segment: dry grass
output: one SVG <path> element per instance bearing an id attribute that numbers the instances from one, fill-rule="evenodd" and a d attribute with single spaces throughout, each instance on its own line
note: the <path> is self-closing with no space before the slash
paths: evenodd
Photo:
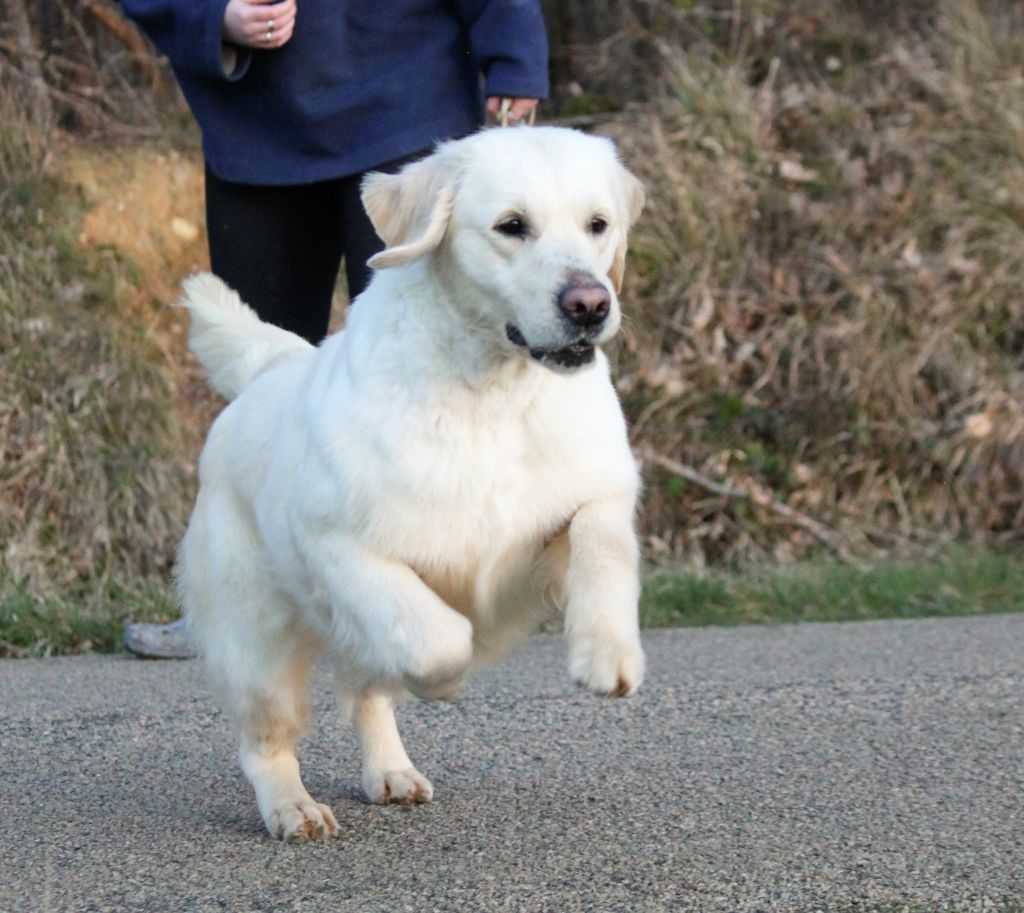
<path id="1" fill-rule="evenodd" d="M 48 161 L 47 150 L 49 137 L 34 127 L 27 107 L 15 87 L 5 80 L 0 80 L 0 213 L 23 204 L 30 198 Z M 8 261 L 6 249 L 0 249 L 0 265 Z"/>
<path id="2" fill-rule="evenodd" d="M 0 589 L 0 612 L 7 623 L 33 610 L 49 615 L 70 599 L 83 615 L 107 609 L 112 600 L 125 601 L 166 581 L 193 487 L 189 433 L 176 410 L 160 341 L 130 307 L 144 285 L 126 251 L 116 247 L 83 248 L 80 230 L 84 213 L 81 196 L 40 170 L 32 152 L 16 161 L 17 149 L 5 146 L 0 161 L 14 163 L 17 179 L 7 183 L 0 215 L 0 236 L 4 239 L 0 268 Z M 16 112 L 0 98 L 0 125 L 18 124 Z M 167 614 L 166 602 L 155 613 Z M 160 601 L 146 598 L 152 608 Z"/>
<path id="3" fill-rule="evenodd" d="M 655 37 L 671 90 L 655 103 L 634 109 L 610 130 L 650 189 L 650 204 L 635 238 L 628 299 L 637 306 L 622 363 L 622 389 L 639 447 L 663 453 L 755 495 L 743 501 L 721 497 L 651 466 L 644 521 L 652 551 L 695 561 L 734 564 L 765 555 L 789 557 L 817 544 L 812 536 L 765 507 L 767 495 L 832 527 L 838 541 L 863 554 L 956 538 L 1013 538 L 1024 525 L 1024 46 L 1020 19 L 997 26 L 975 3 L 946 3 L 933 25 L 920 35 L 844 33 L 847 23 L 837 3 L 832 36 L 819 19 L 788 18 L 771 36 L 770 56 L 752 39 L 738 55 L 701 41 L 684 51 Z"/>

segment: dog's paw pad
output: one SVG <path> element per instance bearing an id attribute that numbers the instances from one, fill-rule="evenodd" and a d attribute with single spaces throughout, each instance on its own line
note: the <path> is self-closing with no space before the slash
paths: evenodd
<path id="1" fill-rule="evenodd" d="M 364 789 L 370 801 L 376 804 L 398 804 L 403 805 L 426 804 L 432 800 L 433 788 L 429 780 L 412 767 L 400 770 L 382 771 L 369 773 L 364 776 Z"/>
<path id="2" fill-rule="evenodd" d="M 310 800 L 286 803 L 275 809 L 271 816 L 270 832 L 276 837 L 290 843 L 304 843 L 325 840 L 338 835 L 338 824 L 331 810 L 328 806 Z"/>

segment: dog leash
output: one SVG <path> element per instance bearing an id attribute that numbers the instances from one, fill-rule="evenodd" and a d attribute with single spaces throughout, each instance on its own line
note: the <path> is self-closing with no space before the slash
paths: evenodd
<path id="1" fill-rule="evenodd" d="M 502 97 L 500 102 L 498 114 L 498 122 L 501 127 L 505 127 L 509 126 L 510 112 L 513 103 L 513 99 L 509 97 Z M 525 122 L 529 126 L 534 126 L 536 115 L 536 105 L 531 110 Z"/>

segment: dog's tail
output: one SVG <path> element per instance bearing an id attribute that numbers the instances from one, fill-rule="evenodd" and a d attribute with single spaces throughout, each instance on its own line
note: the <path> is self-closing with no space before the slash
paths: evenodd
<path id="1" fill-rule="evenodd" d="M 184 295 L 179 304 L 191 311 L 189 346 L 207 371 L 211 385 L 229 400 L 234 399 L 258 375 L 270 367 L 312 348 L 309 342 L 295 334 L 262 321 L 253 310 L 244 304 L 237 293 L 212 273 L 197 273 L 183 283 Z"/>

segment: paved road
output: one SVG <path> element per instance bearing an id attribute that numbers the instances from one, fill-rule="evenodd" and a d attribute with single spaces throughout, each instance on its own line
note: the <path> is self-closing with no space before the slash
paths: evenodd
<path id="1" fill-rule="evenodd" d="M 432 807 L 369 807 L 360 801 L 354 737 L 332 712 L 327 679 L 316 683 L 320 721 L 303 749 L 307 786 L 332 805 L 342 825 L 342 837 L 326 845 L 288 846 L 267 839 L 233 757 L 234 747 L 194 662 L 148 662 L 116 657 L 0 662 L 0 911 L 333 911 L 337 913 L 496 911 L 823 911 L 1024 909 L 1024 615 L 972 619 L 650 632 L 646 637 L 651 674 L 641 697 L 608 703 L 578 692 L 565 680 L 560 641 L 543 636 L 499 668 L 480 676 L 458 705 L 407 704 L 400 715 L 410 753 L 436 785 Z"/>

